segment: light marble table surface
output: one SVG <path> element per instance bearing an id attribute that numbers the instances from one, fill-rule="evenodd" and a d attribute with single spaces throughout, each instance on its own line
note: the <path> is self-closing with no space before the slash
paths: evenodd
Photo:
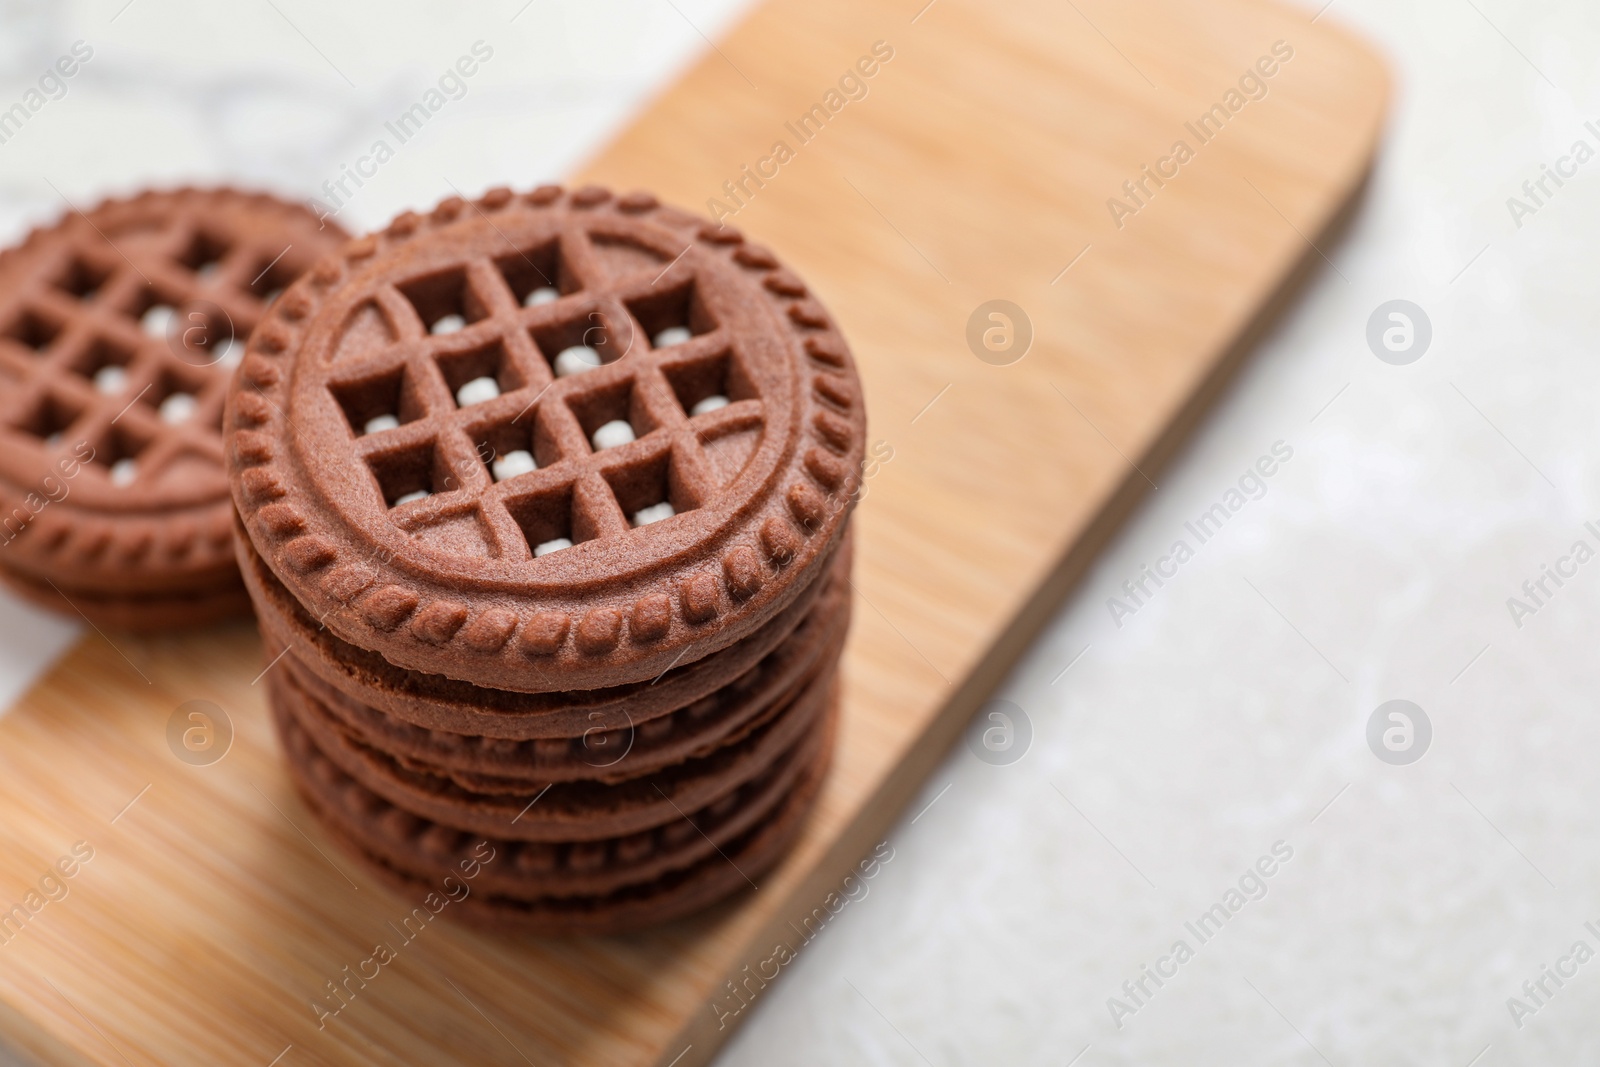
<path id="1" fill-rule="evenodd" d="M 1360 28 L 1383 48 L 1397 73 L 1393 117 L 1370 189 L 1343 241 L 1321 248 L 1328 262 L 999 692 L 1029 717 L 1033 739 L 1019 760 L 994 766 L 958 745 L 888 839 L 895 857 L 757 1005 L 723 1064 L 1568 1064 L 1600 1059 L 1600 910 L 1600 662 L 1590 649 L 1600 613 L 1600 565 L 1574 546 L 1600 549 L 1600 449 L 1596 444 L 1600 158 L 1576 161 L 1575 142 L 1600 150 L 1600 13 L 1575 1 L 1517 5 L 1505 0 L 1336 0 L 1322 16 Z M 0 5 L 0 101 L 80 38 L 96 50 L 80 75 L 0 152 L 0 236 L 11 237 L 74 201 L 151 182 L 243 179 L 309 197 L 477 38 L 492 42 L 496 55 L 443 122 L 395 157 L 344 210 L 353 229 L 436 200 L 447 183 L 469 193 L 508 179 L 521 186 L 571 170 L 739 13 L 733 0 L 391 5 L 386 16 L 294 0 L 223 6 L 170 0 Z M 1261 491 L 1132 613 L 1114 619 L 1111 600 L 1276 446 L 1281 460 Z M 77 635 L 74 628 L 0 598 L 0 702 L 7 703 Z M 1379 359 L 1368 342 L 1369 319 L 1390 300 L 1410 300 L 1432 326 L 1427 351 L 1403 365 Z M 1410 749 L 1385 709 L 1371 744 L 1368 723 L 1392 699 L 1412 702 Z M 1558 166 L 1570 176 L 1532 199 L 1522 188 Z"/>

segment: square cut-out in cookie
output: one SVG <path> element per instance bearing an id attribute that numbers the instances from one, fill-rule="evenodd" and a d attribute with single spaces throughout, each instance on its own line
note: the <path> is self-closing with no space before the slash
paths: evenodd
<path id="1" fill-rule="evenodd" d="M 694 279 L 628 301 L 627 308 L 641 326 L 653 349 L 667 349 L 686 342 L 692 338 L 715 330 L 718 326 L 700 298 Z"/>
<path id="2" fill-rule="evenodd" d="M 81 300 L 92 300 L 114 273 L 115 265 L 109 262 L 74 255 L 64 270 L 53 279 L 53 284 L 59 289 Z"/>
<path id="3" fill-rule="evenodd" d="M 141 459 L 151 443 L 151 438 L 124 421 L 112 425 L 91 444 L 94 450 L 92 463 L 102 471 L 114 487 L 124 488 L 149 475 L 141 466 Z"/>
<path id="4" fill-rule="evenodd" d="M 453 475 L 439 450 L 432 440 L 413 445 L 376 453 L 368 457 L 368 464 L 385 505 L 392 508 L 431 496 L 461 488 L 460 480 Z"/>
<path id="5" fill-rule="evenodd" d="M 136 349 L 120 340 L 105 336 L 94 338 L 71 366 L 72 370 L 90 381 L 99 392 L 109 394 L 120 392 L 128 371 L 137 353 Z"/>
<path id="6" fill-rule="evenodd" d="M 353 433 L 359 437 L 392 429 L 421 417 L 425 412 L 405 366 L 398 366 L 392 369 L 375 375 L 330 384 L 330 391 L 344 413 Z"/>
<path id="7" fill-rule="evenodd" d="M 148 337 L 176 337 L 181 330 L 180 322 L 180 306 L 185 302 L 182 294 L 166 290 L 143 286 L 125 301 L 121 309 L 134 321 Z"/>
<path id="8" fill-rule="evenodd" d="M 608 317 L 596 310 L 583 314 L 575 315 L 553 324 L 535 327 L 530 332 L 534 343 L 557 377 L 564 377 L 615 362 L 626 354 L 633 340 L 630 327 L 619 334 Z"/>
<path id="9" fill-rule="evenodd" d="M 654 455 L 644 457 L 607 469 L 603 475 L 622 512 L 634 526 L 643 526 L 699 507 L 699 502 L 677 476 L 669 449 L 663 449 Z"/>
<path id="10" fill-rule="evenodd" d="M 33 354 L 42 354 L 61 333 L 62 324 L 53 318 L 32 309 L 22 309 L 0 332 L 0 336 L 15 343 Z"/>
<path id="11" fill-rule="evenodd" d="M 536 306 L 578 291 L 582 286 L 568 263 L 557 238 L 552 237 L 528 248 L 499 257 L 493 262 L 520 306 Z"/>
<path id="12" fill-rule="evenodd" d="M 712 355 L 664 363 L 662 371 L 682 409 L 691 416 L 704 414 L 740 400 L 755 399 L 758 395 L 740 366 L 726 350 Z"/>
<path id="13" fill-rule="evenodd" d="M 507 481 L 558 462 L 560 458 L 556 441 L 547 431 L 535 408 L 531 408 L 516 415 L 505 417 L 470 429 L 477 454 L 490 472 L 492 480 L 496 482 Z"/>
<path id="14" fill-rule="evenodd" d="M 595 452 L 628 442 L 619 438 L 630 436 L 616 432 L 626 427 L 632 439 L 642 438 L 658 427 L 642 402 L 642 394 L 631 379 L 570 395 L 567 400 L 568 406 Z"/>
<path id="15" fill-rule="evenodd" d="M 506 501 L 507 510 L 523 533 L 531 554 L 538 558 L 595 538 L 598 534 L 598 524 L 578 505 L 574 485 L 566 484 L 511 498 Z"/>
<path id="16" fill-rule="evenodd" d="M 440 353 L 434 357 L 448 389 L 458 407 L 465 408 L 497 398 L 501 394 L 513 391 L 525 384 L 507 354 L 502 338 L 496 337 L 486 343 L 463 351 Z"/>
<path id="17" fill-rule="evenodd" d="M 149 389 L 141 392 L 137 400 L 155 409 L 160 420 L 170 426 L 190 423 L 199 408 L 199 397 L 208 384 L 208 375 L 198 370 L 168 368 L 161 371 Z"/>
<path id="18" fill-rule="evenodd" d="M 78 402 L 47 392 L 31 405 L 16 424 L 16 428 L 34 437 L 52 444 L 60 443 L 67 435 L 70 428 L 82 416 L 84 409 Z"/>
<path id="19" fill-rule="evenodd" d="M 220 272 L 222 262 L 233 248 L 233 242 L 229 238 L 213 232 L 202 230 L 194 235 L 177 258 L 179 263 L 203 280 L 210 280 Z"/>
<path id="20" fill-rule="evenodd" d="M 453 267 L 414 278 L 399 284 L 398 288 L 415 310 L 426 333 L 447 335 L 488 316 L 489 310 L 469 284 L 465 267 Z"/>

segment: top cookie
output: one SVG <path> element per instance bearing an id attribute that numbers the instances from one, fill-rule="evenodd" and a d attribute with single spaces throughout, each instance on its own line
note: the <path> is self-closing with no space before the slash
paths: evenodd
<path id="1" fill-rule="evenodd" d="M 522 196 L 494 189 L 474 203 L 451 197 L 425 217 L 409 213 L 315 265 L 253 336 L 227 404 L 228 465 L 235 498 L 250 540 L 287 588 L 343 640 L 377 652 L 397 665 L 503 689 L 533 692 L 594 688 L 644 680 L 728 646 L 762 625 L 823 572 L 853 503 L 866 429 L 859 383 L 846 344 L 804 284 L 761 247 L 646 195 L 544 187 Z"/>
<path id="2" fill-rule="evenodd" d="M 0 254 L 0 515 L 5 565 L 85 589 L 131 594 L 171 592 L 183 584 L 232 573 L 230 501 L 223 467 L 222 412 L 225 389 L 248 335 L 273 299 L 305 267 L 347 239 L 335 226 L 320 227 L 312 212 L 263 194 L 183 189 L 111 201 L 31 233 L 20 246 Z"/>

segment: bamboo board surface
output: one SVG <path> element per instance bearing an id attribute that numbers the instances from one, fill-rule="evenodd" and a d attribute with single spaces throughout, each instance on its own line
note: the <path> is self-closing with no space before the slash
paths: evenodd
<path id="1" fill-rule="evenodd" d="M 0 943 L 0 1030 L 20 1053 L 48 1063 L 130 1064 L 705 1063 L 727 1035 L 725 979 L 765 957 L 872 846 L 1123 514 L 1241 355 L 1248 335 L 1359 188 L 1371 160 L 1388 90 L 1381 64 L 1363 45 L 1306 13 L 1258 0 L 1078 0 L 934 0 L 768 0 L 579 176 L 703 209 L 717 197 L 740 229 L 778 250 L 836 314 L 862 365 L 873 441 L 894 455 L 872 472 L 857 519 L 856 619 L 845 662 L 845 715 L 834 769 L 800 846 L 759 888 L 705 915 L 638 937 L 562 942 L 486 935 L 439 921 L 405 944 L 390 927 L 415 905 L 376 886 L 323 838 L 290 787 L 261 700 L 259 643 L 248 625 L 186 638 L 88 637 L 0 722 L 0 911 L 22 901 L 76 845 L 93 856 L 53 882 L 21 934 Z M 181 763 L 167 746 L 168 719 L 179 705 L 198 698 L 225 708 L 236 732 L 227 757 L 208 767 Z M 1026 357 L 1003 367 L 977 358 L 967 341 L 969 315 L 991 298 L 1023 307 L 1034 335 Z M 382 940 L 401 949 L 324 1029 L 311 1006 Z M 1271 75 L 1226 96 L 1277 41 L 1293 50 Z M 1192 125 L 1216 103 L 1227 121 L 1202 139 Z M 1170 176 L 1134 191 L 1145 164 Z M 829 97 L 849 69 L 874 71 Z M 817 104 L 819 132 L 794 125 Z"/>

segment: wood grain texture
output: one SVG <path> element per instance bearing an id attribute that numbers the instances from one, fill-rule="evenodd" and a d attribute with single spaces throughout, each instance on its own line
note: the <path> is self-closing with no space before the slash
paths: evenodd
<path id="1" fill-rule="evenodd" d="M 755 890 L 712 913 L 638 937 L 563 942 L 487 935 L 440 920 L 407 943 L 392 928 L 415 905 L 377 888 L 327 843 L 291 790 L 261 702 L 259 643 L 249 627 L 185 638 L 88 638 L 0 724 L 0 910 L 20 901 L 77 841 L 95 854 L 0 950 L 0 1026 L 21 1052 L 46 1063 L 367 1064 L 402 1062 L 703 1064 L 731 1030 L 725 979 L 772 952 L 874 843 L 1241 357 L 1249 332 L 1299 269 L 1322 262 L 1312 247 L 1355 194 L 1369 165 L 1387 96 L 1386 76 L 1372 53 L 1322 20 L 1259 0 L 1052 3 L 920 0 L 769 0 L 585 169 L 585 177 L 702 209 L 782 141 L 792 154 L 729 220 L 785 257 L 838 317 L 862 364 L 873 437 L 894 452 L 873 474 L 858 515 L 856 623 L 844 665 L 846 709 L 835 769 L 800 847 Z M 177 705 L 199 698 L 226 708 L 238 733 L 226 758 L 209 767 L 186 766 L 167 749 L 166 722 Z M 1032 349 L 1009 367 L 980 362 L 965 343 L 968 315 L 993 297 L 1018 303 L 1033 322 Z M 1294 54 L 1207 144 L 1185 130 L 1281 40 Z M 881 40 L 895 52 L 809 142 L 787 129 Z M 1118 228 L 1106 202 L 1181 139 L 1195 155 Z M 399 951 L 323 1029 L 312 1007 L 381 940 Z"/>

